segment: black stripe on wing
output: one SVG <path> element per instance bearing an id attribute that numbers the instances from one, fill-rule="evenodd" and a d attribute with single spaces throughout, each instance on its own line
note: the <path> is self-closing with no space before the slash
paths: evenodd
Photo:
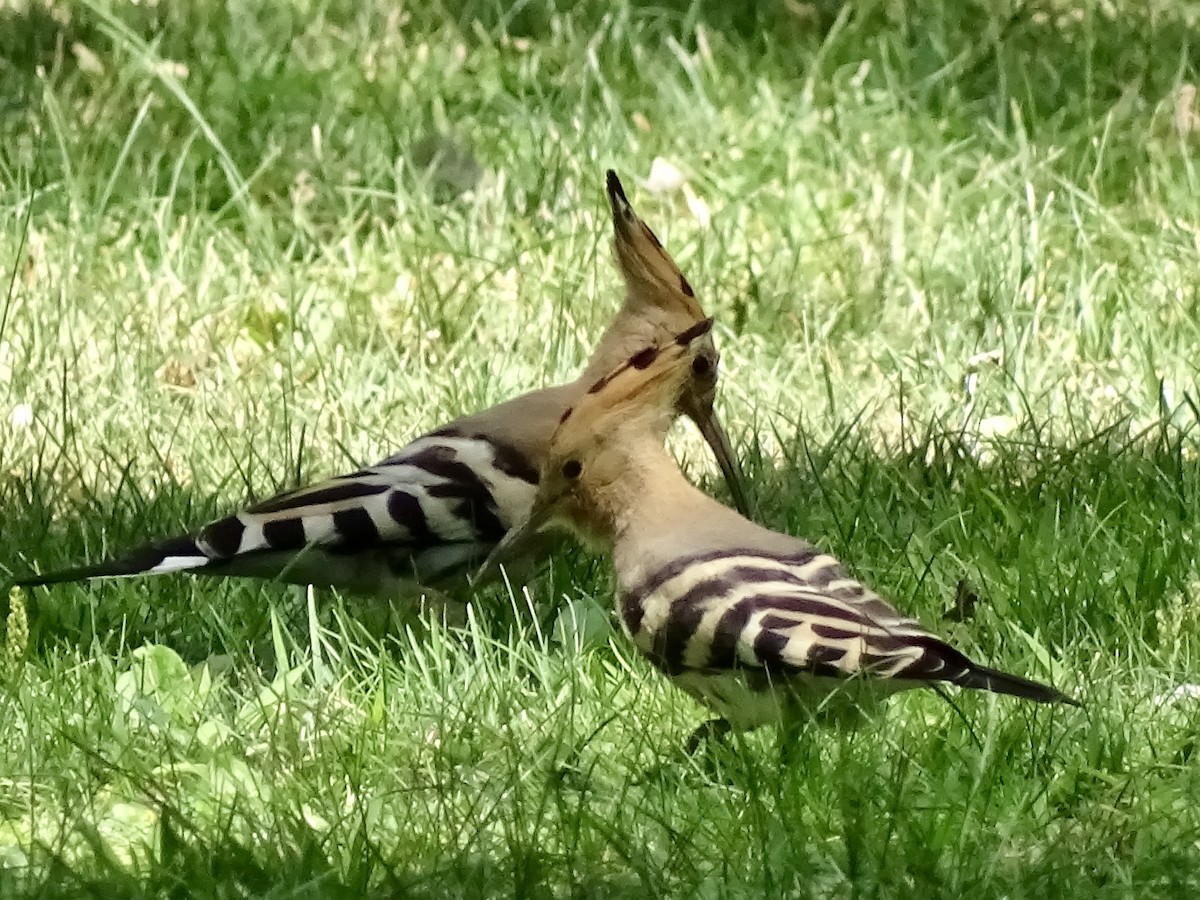
<path id="1" fill-rule="evenodd" d="M 231 515 L 210 523 L 202 528 L 196 539 L 198 546 L 206 556 L 221 558 L 230 558 L 242 551 L 242 541 L 245 531 L 245 522 L 237 515 Z"/>
<path id="2" fill-rule="evenodd" d="M 793 553 L 770 553 L 755 549 L 724 548 L 677 558 L 653 572 L 626 593 L 635 603 L 654 594 L 668 582 L 680 576 L 692 567 L 727 559 L 730 567 L 720 575 L 732 579 L 743 577 L 753 580 L 755 572 L 760 571 L 771 580 L 790 581 L 803 589 L 826 593 L 833 599 L 857 602 L 861 598 L 868 603 L 882 603 L 890 615 L 897 615 L 896 611 L 879 598 L 870 596 L 871 592 L 851 576 L 840 561 L 814 545 L 802 545 Z M 832 588 L 834 581 L 853 582 Z M 823 557 L 822 564 L 813 568 L 812 563 Z"/>
<path id="3" fill-rule="evenodd" d="M 738 601 L 731 597 L 741 586 L 784 582 L 786 576 L 778 569 L 733 566 L 723 573 L 701 581 L 671 600 L 666 621 L 657 631 L 650 653 L 656 664 L 670 675 L 682 670 L 693 640 L 702 640 L 703 636 L 699 634 L 703 621 L 715 605 L 729 607 L 716 624 L 712 637 L 717 637 L 721 628 L 736 629 L 731 635 L 734 642 L 754 612 L 779 602 L 798 614 L 827 615 L 841 609 L 820 601 L 778 596 L 774 593 L 755 593 Z M 630 618 L 640 626 L 644 609 L 638 605 L 635 610 L 630 610 Z M 738 616 L 726 619 L 731 608 L 740 609 Z M 728 665 L 735 665 L 735 654 L 730 654 Z M 711 649 L 708 655 L 711 660 L 715 655 Z"/>
<path id="4" fill-rule="evenodd" d="M 399 454 L 367 474 L 377 478 L 387 466 L 420 471 L 434 480 L 406 488 L 400 478 L 391 484 L 374 480 L 336 480 L 317 487 L 289 492 L 250 508 L 244 516 L 260 522 L 263 545 L 243 547 L 241 553 L 261 551 L 298 552 L 313 542 L 336 554 L 348 554 L 381 546 L 419 549 L 473 538 L 488 543 L 498 542 L 506 532 L 488 482 L 470 465 L 460 460 L 454 446 L 437 443 Z M 381 503 L 357 506 L 353 502 L 383 495 Z"/>
<path id="5" fill-rule="evenodd" d="M 334 527 L 345 544 L 356 547 L 369 548 L 377 546 L 381 539 L 379 528 L 369 511 L 360 507 L 352 507 L 335 511 L 332 516 Z"/>
<path id="6" fill-rule="evenodd" d="M 639 634 L 647 608 L 664 599 L 654 596 L 676 578 L 685 578 L 688 568 L 729 558 L 728 567 L 716 567 L 677 595 L 669 597 L 665 620 L 656 628 L 647 655 L 653 665 L 672 676 L 692 667 L 714 670 L 754 667 L 782 675 L 804 674 L 846 678 L 861 674 L 921 682 L 943 681 L 1044 702 L 1075 702 L 1052 687 L 979 665 L 848 576 L 836 560 L 827 556 L 828 564 L 814 565 L 821 553 L 813 548 L 790 557 L 734 550 L 705 553 L 676 560 L 651 575 L 621 598 L 621 613 L 631 634 Z"/>
<path id="7" fill-rule="evenodd" d="M 389 489 L 389 485 L 383 483 L 351 480 L 347 477 L 310 488 L 303 488 L 284 492 L 261 502 L 247 507 L 246 512 L 250 514 L 263 514 L 316 507 L 335 504 L 364 497 L 377 495 Z"/>
<path id="8" fill-rule="evenodd" d="M 942 682 L 1014 696 L 1038 702 L 1080 705 L 1077 701 L 1048 685 L 977 664 L 960 651 L 932 634 L 907 632 L 887 633 L 868 619 L 853 620 L 840 611 L 844 626 L 823 621 L 807 622 L 815 640 L 798 640 L 788 633 L 800 623 L 794 614 L 809 603 L 796 605 L 783 602 L 791 598 L 752 595 L 730 604 L 723 614 L 714 632 L 709 659 L 711 669 L 744 667 L 745 663 L 737 651 L 744 646 L 747 629 L 755 615 L 766 609 L 772 610 L 758 619 L 758 630 L 750 647 L 759 666 L 768 673 L 786 676 L 799 674 L 846 678 L 861 674 L 922 683 Z M 669 654 L 662 662 L 679 665 L 683 657 Z M 859 650 L 852 668 L 847 660 L 856 644 Z M 819 617 L 827 619 L 829 607 Z"/>
<path id="9" fill-rule="evenodd" d="M 891 632 L 866 616 L 857 619 L 841 610 L 838 617 L 842 623 L 830 622 L 828 613 L 820 615 L 826 621 L 808 621 L 813 640 L 795 638 L 789 631 L 798 625 L 797 608 L 773 598 L 754 598 L 752 615 L 765 607 L 770 611 L 758 620 L 759 630 L 754 639 L 753 652 L 761 667 L 774 674 L 804 673 L 848 677 L 860 674 L 921 683 L 943 682 L 1010 695 L 1045 703 L 1061 702 L 1078 705 L 1076 701 L 1047 685 L 976 664 L 963 653 L 931 633 L 913 631 L 909 625 Z M 852 654 L 855 661 L 852 666 L 847 663 Z"/>
<path id="10" fill-rule="evenodd" d="M 431 546 L 439 541 L 428 525 L 427 518 L 418 498 L 413 494 L 397 489 L 389 495 L 387 501 L 387 511 L 392 520 L 398 525 L 406 529 L 413 544 L 420 547 Z"/>
<path id="11" fill-rule="evenodd" d="M 473 438 L 480 441 L 486 441 L 491 447 L 493 454 L 493 464 L 497 470 L 506 475 L 523 481 L 535 487 L 539 484 L 540 476 L 538 467 L 523 453 L 514 447 L 503 443 L 488 439 L 482 434 L 474 434 Z"/>
<path id="12" fill-rule="evenodd" d="M 442 438 L 469 441 L 487 446 L 490 451 L 494 468 L 504 475 L 524 481 L 535 487 L 539 482 L 538 464 L 514 446 L 497 440 L 481 432 L 468 433 L 453 426 L 447 426 L 430 432 L 413 443 L 417 444 L 426 439 Z M 428 448 L 422 449 L 414 453 L 410 446 L 380 462 L 376 468 L 413 464 L 422 465 L 417 460 Z M 434 448 L 453 456 L 456 450 L 451 446 L 434 444 Z"/>
<path id="13" fill-rule="evenodd" d="M 721 592 L 735 576 L 745 580 L 779 581 L 788 578 L 786 569 L 793 566 L 807 566 L 823 553 L 816 546 L 808 546 L 793 554 L 772 555 L 755 550 L 720 549 L 677 558 L 656 570 L 633 587 L 621 593 L 622 615 L 632 634 L 639 630 L 646 602 L 669 582 L 683 575 L 693 567 L 728 559 L 730 563 L 728 570 L 700 582 L 700 586 L 711 585 L 710 589 L 693 599 L 702 600 Z M 750 559 L 761 560 L 761 566 L 746 564 Z M 830 574 L 827 579 L 832 580 L 834 575 Z"/>
<path id="14" fill-rule="evenodd" d="M 481 476 L 472 467 L 457 459 L 455 450 L 450 446 L 432 445 L 404 459 L 406 465 L 420 468 L 432 475 L 442 478 L 443 482 L 427 487 L 426 492 L 433 498 L 459 501 L 450 508 L 451 515 L 471 525 L 479 539 L 494 544 L 503 537 L 507 530 L 500 520 L 495 500 L 489 487 Z"/>
<path id="15" fill-rule="evenodd" d="M 458 449 L 452 445 L 426 444 L 400 453 L 382 464 L 310 487 L 284 492 L 203 526 L 197 533 L 154 543 L 100 563 L 24 578 L 17 583 L 30 586 L 103 577 L 204 570 L 212 574 L 269 576 L 275 554 L 284 565 L 288 554 L 298 554 L 314 544 L 334 558 L 379 551 L 398 568 L 411 564 L 411 553 L 433 554 L 427 567 L 439 573 L 468 563 L 502 538 L 507 530 L 487 476 L 516 479 L 535 486 L 538 474 L 527 458 L 516 449 L 487 440 L 483 435 L 461 438 L 487 448 L 484 474 L 458 458 Z M 406 485 L 403 469 L 417 469 L 432 478 Z M 389 465 L 398 468 L 389 484 Z"/>
<path id="16" fill-rule="evenodd" d="M 262 532 L 263 540 L 271 550 L 280 551 L 292 551 L 302 549 L 308 543 L 305 530 L 303 513 L 299 513 L 294 517 L 268 519 L 262 523 Z M 341 535 L 336 533 L 338 540 L 322 543 L 341 543 Z"/>

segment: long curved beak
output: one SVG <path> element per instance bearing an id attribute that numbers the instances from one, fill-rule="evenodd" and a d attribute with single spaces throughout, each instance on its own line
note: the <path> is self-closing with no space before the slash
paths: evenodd
<path id="1" fill-rule="evenodd" d="M 711 406 L 704 410 L 699 403 L 688 403 L 684 411 L 696 424 L 706 442 L 715 456 L 738 511 L 746 518 L 751 518 L 751 509 L 743 475 L 737 463 L 728 437 Z"/>
<path id="2" fill-rule="evenodd" d="M 523 521 L 514 525 L 494 548 L 470 579 L 473 586 L 480 586 L 495 577 L 502 565 L 520 558 L 535 540 L 544 527 L 548 524 L 549 516 L 548 511 L 539 509 L 535 506 Z"/>

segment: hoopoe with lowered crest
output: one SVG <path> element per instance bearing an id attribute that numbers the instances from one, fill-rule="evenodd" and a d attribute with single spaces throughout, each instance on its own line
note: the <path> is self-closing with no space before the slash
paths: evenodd
<path id="1" fill-rule="evenodd" d="M 889 693 L 923 685 L 954 684 L 1049 703 L 1079 704 L 1054 688 L 976 663 L 848 574 L 839 561 L 807 541 L 761 527 L 692 486 L 663 447 L 679 392 L 708 369 L 709 320 L 696 323 L 665 345 L 646 347 L 600 381 L 567 413 L 553 437 L 528 519 L 508 533 L 479 571 L 485 574 L 546 527 L 561 526 L 612 555 L 618 586 L 616 618 L 642 654 L 679 687 L 718 715 L 693 735 L 688 748 L 694 750 L 702 737 L 777 722 L 788 724 L 815 712 L 851 717 Z"/>
<path id="2" fill-rule="evenodd" d="M 634 211 L 614 171 L 607 172 L 607 191 L 612 213 L 615 256 L 626 286 L 625 301 L 578 379 L 570 383 L 534 391 L 484 411 L 468 415 L 424 435 L 376 465 L 311 486 L 289 491 L 207 524 L 195 532 L 163 540 L 101 563 L 16 579 L 17 585 L 31 586 L 106 577 L 185 572 L 200 575 L 259 578 L 304 585 L 332 586 L 354 594 L 386 595 L 404 586 L 450 587 L 529 513 L 550 439 L 564 413 L 601 377 L 642 346 L 661 341 L 705 318 L 690 285 L 652 231 Z M 713 410 L 719 357 L 711 338 L 695 345 L 706 363 L 679 393 L 675 411 L 692 418 L 714 453 L 736 503 L 746 510 L 746 498 L 729 441 Z M 530 546 L 529 562 L 540 562 L 547 548 Z"/>

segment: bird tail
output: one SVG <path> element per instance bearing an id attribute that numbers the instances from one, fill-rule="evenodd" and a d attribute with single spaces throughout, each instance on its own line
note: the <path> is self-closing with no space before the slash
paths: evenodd
<path id="1" fill-rule="evenodd" d="M 1081 708 L 1082 703 L 1051 686 L 984 666 L 974 665 L 954 682 L 963 687 L 985 690 L 996 693 L 1009 695 L 1041 703 L 1061 703 Z"/>
<path id="2" fill-rule="evenodd" d="M 204 553 L 192 537 L 182 536 L 143 547 L 126 554 L 96 563 L 38 574 L 29 574 L 16 577 L 12 583 L 17 586 L 27 588 L 102 578 L 160 574 L 198 569 L 215 562 L 212 557 Z"/>

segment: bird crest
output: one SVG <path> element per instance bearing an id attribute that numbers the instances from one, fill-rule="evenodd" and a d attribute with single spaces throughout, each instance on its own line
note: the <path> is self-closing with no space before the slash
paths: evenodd
<path id="1" fill-rule="evenodd" d="M 564 412 L 551 440 L 551 447 L 560 447 L 569 441 L 572 435 L 601 433 L 619 422 L 635 420 L 642 424 L 646 417 L 661 421 L 664 431 L 673 418 L 673 408 L 698 363 L 707 364 L 707 358 L 701 355 L 701 338 L 710 333 L 713 323 L 712 318 L 704 318 L 678 334 L 666 344 L 646 347 L 633 354 L 620 365 L 594 382 L 577 403 Z"/>
<path id="2" fill-rule="evenodd" d="M 652 230 L 634 211 L 615 172 L 607 170 L 607 188 L 614 224 L 614 248 L 618 266 L 627 285 L 627 304 L 632 308 L 655 308 L 696 321 L 704 319 L 705 315 L 695 297 L 692 287 Z"/>

